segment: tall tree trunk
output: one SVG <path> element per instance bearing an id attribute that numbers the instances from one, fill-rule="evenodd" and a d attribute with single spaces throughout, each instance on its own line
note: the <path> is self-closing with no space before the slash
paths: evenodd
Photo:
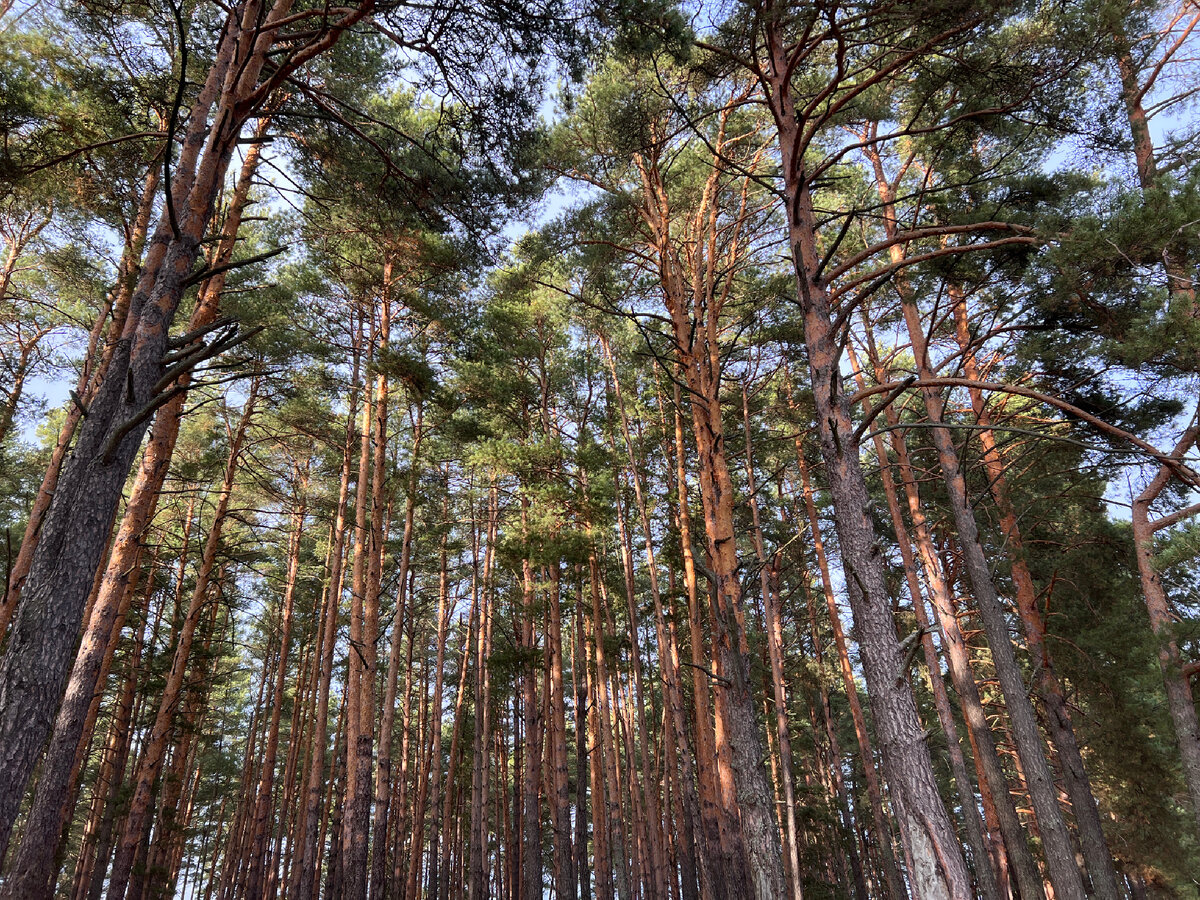
<path id="1" fill-rule="evenodd" d="M 1118 900 L 1120 893 L 1112 857 L 1103 830 L 1099 812 L 1075 734 L 1065 695 L 1046 642 L 1046 629 L 1038 606 L 1036 589 L 1025 556 L 1024 541 L 1008 488 L 1005 465 L 992 430 L 992 419 L 981 390 L 971 387 L 968 391 L 976 420 L 981 427 L 978 433 L 992 497 L 1000 514 L 1000 522 L 1010 560 L 1018 613 L 1024 627 L 1027 649 L 1032 660 L 1040 694 L 1046 706 L 1048 730 L 1058 753 L 1075 817 L 1086 862 L 1086 871 L 1095 895 L 1102 900 Z M 981 375 L 971 342 L 965 296 L 953 286 L 950 291 L 955 319 L 955 333 L 962 356 L 963 371 L 967 378 L 980 381 Z"/>
<path id="2" fill-rule="evenodd" d="M 1003 695 L 1042 839 L 1047 869 L 1058 900 L 1083 900 L 1085 892 L 1062 811 L 1038 724 L 1014 650 L 1005 613 L 998 597 L 969 500 L 965 480 L 949 428 L 944 428 L 944 401 L 939 387 L 922 387 L 921 392 L 932 427 L 931 434 L 943 476 L 963 563 L 978 607 Z M 936 375 L 929 359 L 924 329 L 911 292 L 902 281 L 896 283 L 920 378 L 930 380 Z"/>
<path id="3" fill-rule="evenodd" d="M 388 389 L 386 373 L 379 371 L 373 399 L 364 402 L 355 508 L 355 536 L 351 596 L 350 643 L 346 689 L 347 719 L 347 778 L 344 804 L 342 845 L 344 890 L 347 900 L 365 900 L 368 888 L 370 823 L 375 719 L 375 685 L 377 658 L 378 608 L 382 546 L 382 524 L 385 505 L 383 464 L 386 458 L 386 424 Z M 370 349 L 382 353 L 387 348 L 390 312 L 385 289 L 377 323 L 374 308 L 370 309 Z"/>
<path id="4" fill-rule="evenodd" d="M 653 544 L 653 533 L 642 484 L 642 464 L 634 447 L 627 413 L 614 358 L 606 338 L 601 334 L 600 341 L 609 365 L 629 466 L 629 473 L 634 489 L 643 536 L 651 596 L 654 604 L 656 635 L 659 651 L 659 661 L 665 684 L 665 703 L 669 712 L 666 739 L 668 759 L 673 773 L 678 762 L 682 774 L 681 829 L 679 836 L 679 863 L 683 900 L 697 900 L 699 881 L 694 826 L 700 816 L 692 760 L 686 736 L 686 727 L 677 648 L 672 630 L 668 630 L 658 578 L 658 566 Z"/>
<path id="5" fill-rule="evenodd" d="M 521 896 L 526 897 L 540 897 L 542 893 L 542 848 L 539 798 L 541 781 L 543 724 L 542 717 L 542 706 L 538 699 L 537 682 L 537 667 L 534 661 L 537 651 L 535 632 L 535 590 L 532 567 L 529 558 L 522 559 L 522 618 L 521 645 L 527 657 L 522 680 L 525 737 L 522 804 L 522 822 L 523 826 L 521 871 L 522 875 Z M 522 531 L 526 528 L 525 524 L 527 499 L 522 498 Z"/>
<path id="6" fill-rule="evenodd" d="M 835 333 L 827 290 L 820 274 L 822 255 L 818 250 L 815 219 L 801 147 L 803 131 L 791 96 L 790 67 L 773 28 L 768 35 L 769 68 L 764 79 L 778 132 L 789 240 L 803 320 L 820 446 L 837 515 L 835 520 L 875 723 L 883 755 L 883 766 L 898 812 L 902 839 L 913 860 L 911 875 L 915 893 L 924 900 L 947 900 L 967 896 L 971 890 L 969 875 L 950 817 L 938 792 L 931 759 L 908 681 L 901 676 L 902 656 L 891 611 L 890 596 L 870 514 L 871 502 L 861 467 L 858 445 L 838 364 L 840 336 Z"/>
<path id="7" fill-rule="evenodd" d="M 431 847 L 430 888 L 428 895 L 431 900 L 449 900 L 449 882 L 454 848 L 457 774 L 461 745 L 461 730 L 466 695 L 467 675 L 471 668 L 470 658 L 474 648 L 474 630 L 477 626 L 479 605 L 477 594 L 472 600 L 467 620 L 467 626 L 460 663 L 458 687 L 456 694 L 443 802 L 441 812 L 440 828 L 435 826 Z M 436 855 L 440 834 L 441 858 L 439 865 Z"/>
<path id="8" fill-rule="evenodd" d="M 148 610 L 141 617 L 133 636 L 122 687 L 110 727 L 108 742 L 97 778 L 88 830 L 79 853 L 72 896 L 74 900 L 98 900 L 111 852 L 120 788 L 123 780 L 133 735 L 135 693 L 149 615 Z M 193 520 L 196 497 L 194 492 L 188 503 L 182 557 L 185 557 Z M 157 558 L 156 554 L 149 567 L 145 595 L 152 596 Z M 87 833 L 94 834 L 94 841 L 87 840 Z M 94 854 L 88 853 L 94 846 Z"/>
<path id="9" fill-rule="evenodd" d="M 130 889 L 131 895 L 159 900 L 176 896 L 174 857 L 177 849 L 183 842 L 188 824 L 188 784 L 196 761 L 197 739 L 208 708 L 208 700 L 213 680 L 214 659 L 211 651 L 213 639 L 222 607 L 218 602 L 210 605 L 201 647 L 193 664 L 191 683 L 185 687 L 182 699 L 183 713 L 176 729 L 177 736 L 170 754 L 171 764 L 163 775 L 157 823 L 151 832 L 148 820 L 146 862 L 142 875 Z M 220 584 L 225 578 L 223 570 L 217 580 Z"/>
<path id="10" fill-rule="evenodd" d="M 1167 702 L 1181 756 L 1183 772 L 1195 818 L 1200 827 L 1200 732 L 1192 686 L 1185 672 L 1176 632 L 1176 620 L 1171 608 L 1162 578 L 1154 559 L 1154 537 L 1156 532 L 1169 524 L 1173 515 L 1155 520 L 1151 516 L 1151 506 L 1173 477 L 1173 472 L 1164 465 L 1145 489 L 1135 498 L 1131 508 L 1131 520 L 1137 566 L 1151 626 L 1158 643 L 1157 654 L 1166 692 Z M 1179 459 L 1200 436 L 1200 426 L 1193 426 L 1176 445 L 1171 455 Z"/>
<path id="11" fill-rule="evenodd" d="M 889 512 L 900 550 L 905 577 L 918 627 L 938 719 L 946 739 L 951 770 L 962 809 L 962 819 L 975 860 L 975 871 L 980 893 L 987 900 L 1002 900 L 996 870 L 984 836 L 983 826 L 966 763 L 932 635 L 932 630 L 925 607 L 917 564 L 888 461 L 887 450 L 881 435 L 876 434 L 873 439 Z M 865 383 L 852 349 L 848 348 L 851 364 L 861 386 Z"/>
<path id="12" fill-rule="evenodd" d="M 414 817 L 414 841 L 408 872 L 407 887 L 403 897 L 414 900 L 418 897 L 418 885 L 422 852 L 424 824 L 427 805 L 436 812 L 430 819 L 436 823 L 440 798 L 442 714 L 442 701 L 446 645 L 449 625 L 449 585 L 447 535 L 442 534 L 439 558 L 439 597 L 437 617 L 437 639 L 433 676 L 433 694 L 429 727 L 425 744 L 424 764 L 418 774 L 418 796 L 417 811 Z M 436 838 L 430 837 L 430 865 L 436 873 Z M 448 494 L 443 503 L 443 519 L 449 520 Z M 436 825 L 432 832 L 436 836 Z"/>
<path id="13" fill-rule="evenodd" d="M 229 10 L 215 43 L 210 68 L 186 115 L 181 153 L 172 170 L 171 189 L 113 353 L 91 399 L 72 457 L 66 462 L 44 519 L 0 670 L 0 765 L 9 777 L 0 786 L 0 857 L 5 852 L 23 792 L 52 727 L 63 693 L 90 588 L 101 561 L 122 490 L 153 413 L 174 396 L 176 379 L 235 342 L 235 332 L 227 332 L 201 348 L 189 345 L 204 335 L 192 335 L 187 345 L 172 348 L 170 330 L 207 233 L 216 200 L 244 126 L 289 71 L 330 48 L 347 28 L 369 14 L 373 4 L 365 1 L 324 26 L 311 41 L 284 60 L 274 59 L 268 82 L 259 84 L 269 55 L 293 0 L 249 0 Z"/>
<path id="14" fill-rule="evenodd" d="M 255 795 L 249 867 L 246 884 L 246 894 L 253 897 L 266 896 L 267 868 L 274 795 L 274 783 L 281 717 L 284 704 L 295 596 L 300 559 L 301 537 L 307 513 L 307 465 L 303 472 L 295 465 L 293 473 L 300 496 L 296 498 L 292 516 L 284 591 L 279 624 L 279 650 L 274 684 L 269 704 L 270 717 Z"/>
<path id="15" fill-rule="evenodd" d="M 971 655 L 959 622 L 954 601 L 935 548 L 930 526 L 920 497 L 917 474 L 911 461 L 900 424 L 899 413 L 890 405 L 882 411 L 890 430 L 892 448 L 895 453 L 919 556 L 929 590 L 929 596 L 938 617 L 948 666 L 970 736 L 976 762 L 983 772 L 982 779 L 992 797 L 996 815 L 1021 896 L 1033 900 L 1044 895 L 1042 880 L 1017 813 L 971 664 Z M 884 373 L 879 362 L 869 324 L 864 324 L 868 339 L 867 350 L 878 378 Z"/>
<path id="16" fill-rule="evenodd" d="M 663 847 L 663 818 L 659 811 L 658 798 L 658 785 L 653 777 L 648 746 L 651 740 L 645 708 L 646 695 L 638 621 L 631 545 L 620 495 L 624 480 L 618 476 L 615 480 L 618 490 L 615 504 L 627 609 L 631 660 L 633 672 L 634 710 L 637 725 L 630 727 L 631 738 L 635 726 L 638 739 L 634 741 L 639 762 L 640 779 L 630 778 L 631 790 L 635 781 L 640 781 L 642 801 L 646 813 L 635 822 L 642 831 L 647 869 L 647 890 L 652 898 L 667 900 L 667 862 Z M 629 760 L 632 765 L 635 750 L 631 744 Z"/>
<path id="17" fill-rule="evenodd" d="M 688 602 L 688 619 L 694 708 L 694 724 L 698 795 L 700 804 L 699 821 L 705 849 L 699 855 L 707 879 L 710 896 L 714 896 L 721 879 L 713 869 L 714 862 L 719 856 L 722 843 L 721 833 L 731 828 L 718 801 L 717 783 L 718 767 L 715 748 L 709 678 L 704 663 L 706 659 L 695 562 L 693 551 L 688 483 L 686 470 L 681 397 L 678 383 L 673 379 L 674 431 L 674 452 L 677 504 L 676 517 L 680 534 L 680 547 L 685 588 Z"/>
<path id="18" fill-rule="evenodd" d="M 122 838 L 117 850 L 107 895 L 110 900 L 124 900 L 134 860 L 150 810 L 151 794 L 160 772 L 167 741 L 174 719 L 190 658 L 193 639 L 205 604 L 210 602 L 209 589 L 236 475 L 241 462 L 242 448 L 257 400 L 259 381 L 254 379 L 239 422 L 231 440 L 229 458 L 190 602 L 180 631 L 171 666 L 158 708 L 134 782 L 133 794 Z"/>
<path id="19" fill-rule="evenodd" d="M 346 516 L 357 412 L 358 388 L 361 361 L 357 351 L 354 358 L 338 497 L 331 534 L 331 546 L 324 591 L 323 615 L 317 627 L 321 629 L 319 669 L 311 755 L 305 780 L 302 849 L 294 868 L 291 894 L 298 900 L 311 900 L 319 886 L 319 866 L 322 825 L 322 798 L 327 784 L 325 765 L 330 694 L 337 631 L 343 586 L 343 563 L 345 552 Z"/>
<path id="20" fill-rule="evenodd" d="M 468 886 L 470 900 L 484 900 L 488 891 L 485 861 L 488 820 L 486 809 L 487 783 L 487 768 L 485 764 L 485 749 L 490 743 L 491 726 L 489 657 L 491 633 L 494 619 L 494 602 L 492 578 L 496 537 L 498 532 L 498 489 L 493 481 L 489 490 L 482 567 L 480 571 L 480 537 L 477 528 L 473 530 L 475 545 L 473 549 L 473 603 L 478 603 L 479 619 L 476 637 L 474 693 L 476 726 L 473 747 L 471 789 Z M 540 869 L 539 865 L 539 893 L 532 896 L 540 896 Z"/>
<path id="21" fill-rule="evenodd" d="M 579 894 L 582 900 L 590 900 L 592 879 L 589 863 L 588 840 L 588 822 L 591 817 L 594 826 L 594 816 L 589 816 L 588 789 L 590 770 L 596 767 L 589 761 L 588 736 L 591 713 L 589 702 L 589 677 L 585 641 L 583 587 L 576 578 L 575 639 L 572 652 L 572 678 L 575 697 L 574 711 L 575 715 L 576 761 L 575 863 Z"/>
<path id="22" fill-rule="evenodd" d="M 139 283 L 130 300 L 128 315 L 103 379 L 92 398 L 72 457 L 66 462 L 44 519 L 0 670 L 0 763 L 9 776 L 0 787 L 0 856 L 5 851 L 20 800 L 55 718 L 63 693 L 88 594 L 101 559 L 126 478 L 153 413 L 171 398 L 174 381 L 202 360 L 202 352 L 186 352 L 168 361 L 170 327 L 195 263 L 238 136 L 254 105 L 237 108 L 253 92 L 276 30 L 269 27 L 287 4 L 278 2 L 267 17 L 262 38 L 251 42 L 245 57 L 234 66 L 237 13 L 228 16 L 217 44 L 215 59 L 189 113 L 187 130 L 172 185 L 172 197 L 156 232 Z M 216 126 L 210 128 L 209 112 L 215 113 Z"/>
<path id="23" fill-rule="evenodd" d="M 758 563 L 774 704 L 784 806 L 784 815 L 788 873 L 793 900 L 802 900 L 796 814 L 795 791 L 793 781 L 793 761 L 788 721 L 787 698 L 783 669 L 782 627 L 777 595 L 772 579 L 773 568 L 766 555 L 760 518 L 753 461 L 753 451 L 748 392 L 743 382 L 742 390 L 745 451 L 746 490 L 751 511 L 755 551 Z"/>
<path id="24" fill-rule="evenodd" d="M 1139 576 L 1152 629 L 1158 642 L 1158 658 L 1194 816 L 1200 827 L 1200 731 L 1191 684 L 1182 669 L 1182 659 L 1175 634 L 1170 604 L 1154 559 L 1153 542 L 1155 533 L 1179 520 L 1173 515 L 1154 521 L 1150 509 L 1174 476 L 1174 472 L 1164 465 L 1134 501 L 1131 510 L 1131 519 Z M 1144 98 L 1150 83 L 1143 85 L 1123 23 L 1117 18 L 1111 32 L 1120 80 L 1120 93 L 1126 107 L 1140 185 L 1144 195 L 1163 190 Z M 1185 307 L 1193 318 L 1200 316 L 1196 292 L 1195 267 L 1182 246 L 1163 247 L 1164 270 L 1172 305 Z M 1180 458 L 1197 442 L 1198 429 L 1192 426 L 1180 438 L 1170 456 Z"/>
<path id="25" fill-rule="evenodd" d="M 549 734 L 552 798 L 552 823 L 554 835 L 554 865 L 556 897 L 566 900 L 577 900 L 571 824 L 567 740 L 564 692 L 565 688 L 564 678 L 561 595 L 561 566 L 557 560 L 549 563 L 549 607 L 547 613 L 547 688 L 550 703 Z"/>
<path id="26" fill-rule="evenodd" d="M 828 677 L 825 673 L 824 654 L 820 637 L 816 607 L 811 590 L 806 590 L 805 594 L 813 652 L 817 665 L 818 691 L 821 714 L 830 756 L 829 765 L 832 775 L 833 798 L 849 848 L 850 863 L 856 897 L 860 900 L 866 900 L 870 896 L 861 857 L 858 851 L 848 794 L 842 769 L 842 753 L 835 725 L 827 686 Z"/>
<path id="27" fill-rule="evenodd" d="M 874 849 L 878 852 L 880 865 L 889 895 L 904 897 L 903 893 L 896 895 L 896 891 L 904 892 L 894 860 L 890 827 L 883 805 L 883 793 L 875 763 L 874 754 L 851 662 L 820 527 L 808 465 L 803 454 L 803 448 L 797 439 L 796 451 L 805 508 L 828 615 L 830 620 L 839 669 L 863 766 L 864 777 L 876 838 Z"/>
<path id="28" fill-rule="evenodd" d="M 734 494 L 725 451 L 720 399 L 722 367 L 719 321 L 722 297 L 716 296 L 713 278 L 701 275 L 702 264 L 693 260 L 693 278 L 689 281 L 672 243 L 670 205 L 655 159 L 637 159 L 647 201 L 642 215 L 652 233 L 660 284 L 671 321 L 679 364 L 688 386 L 705 528 L 705 555 L 713 593 L 715 622 L 714 653 L 722 682 L 716 693 L 717 731 L 715 736 L 718 764 L 723 756 L 731 778 L 718 782 L 725 816 L 740 823 L 739 841 L 725 841 L 721 847 L 722 888 L 730 898 L 754 897 L 760 900 L 783 897 L 786 891 L 779 837 L 764 765 L 763 744 L 749 683 L 741 583 L 736 573 L 739 565 L 733 522 Z M 712 204 L 721 169 L 718 165 L 705 186 L 705 203 Z M 699 220 L 707 226 L 712 218 L 706 211 Z"/>
<path id="29" fill-rule="evenodd" d="M 612 900 L 618 884 L 627 881 L 621 875 L 624 862 L 624 846 L 621 836 L 621 824 L 616 773 L 616 748 L 612 733 L 612 706 L 607 658 L 604 640 L 604 622 L 601 610 L 600 570 L 595 546 L 589 549 L 588 567 L 589 593 L 591 604 L 592 646 L 596 670 L 593 687 L 594 699 L 594 744 L 600 756 L 600 765 L 593 764 L 592 795 L 597 887 L 598 900 Z"/>
<path id="30" fill-rule="evenodd" d="M 396 697 L 400 660 L 400 629 L 409 600 L 407 593 L 411 558 L 416 498 L 420 468 L 420 450 L 423 433 L 423 404 L 419 402 L 415 421 L 408 482 L 406 491 L 404 523 L 400 555 L 395 616 L 383 697 L 375 792 L 374 843 L 372 861 L 371 894 L 372 900 L 380 900 L 384 895 L 386 884 L 386 835 L 389 823 L 392 782 L 392 747 L 395 718 Z"/>
<path id="31" fill-rule="evenodd" d="M 17 606 L 22 587 L 29 572 L 40 535 L 42 522 L 55 494 L 64 459 L 87 404 L 104 375 L 121 333 L 142 266 L 142 259 L 162 172 L 157 153 L 145 178 L 135 219 L 128 231 L 118 268 L 117 280 L 91 330 L 83 365 L 76 383 L 76 392 L 83 402 L 71 404 L 67 409 L 39 489 L 30 510 L 29 519 L 18 553 L 8 574 L 4 601 L 0 605 L 0 645 Z M 112 318 L 101 359 L 94 360 L 110 314 Z"/>

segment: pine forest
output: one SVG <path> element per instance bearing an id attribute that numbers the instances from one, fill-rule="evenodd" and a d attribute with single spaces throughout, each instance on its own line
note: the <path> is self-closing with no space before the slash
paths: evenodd
<path id="1" fill-rule="evenodd" d="M 1200 880 L 1200 2 L 1173 0 L 0 0 L 0 900 L 833 900 L 1198 900 Z"/>

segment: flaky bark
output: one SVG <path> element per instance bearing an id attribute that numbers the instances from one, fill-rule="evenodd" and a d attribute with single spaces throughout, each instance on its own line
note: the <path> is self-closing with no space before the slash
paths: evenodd
<path id="1" fill-rule="evenodd" d="M 1146 488 L 1135 498 L 1131 508 L 1131 520 L 1137 565 L 1151 626 L 1158 643 L 1157 654 L 1166 692 L 1168 705 L 1180 751 L 1185 781 L 1197 823 L 1200 828 L 1200 731 L 1191 684 L 1183 668 L 1183 661 L 1176 635 L 1176 625 L 1160 572 L 1154 560 L 1154 537 L 1156 532 L 1166 526 L 1172 517 L 1153 519 L 1151 513 L 1152 505 L 1172 478 L 1172 471 L 1164 465 Z M 1200 439 L 1200 426 L 1192 426 L 1177 443 L 1172 456 L 1181 457 Z"/>
<path id="2" fill-rule="evenodd" d="M 347 734 L 347 776 L 343 807 L 342 844 L 344 889 L 347 900 L 365 900 L 368 891 L 370 818 L 375 720 L 375 682 L 378 653 L 375 641 L 378 630 L 382 520 L 385 502 L 381 460 L 386 452 L 387 377 L 381 372 L 378 377 L 374 397 L 364 402 L 355 506 L 348 669 L 345 691 Z M 381 351 L 386 345 L 389 316 L 385 302 L 378 327 L 373 309 L 369 312 L 372 345 L 378 337 Z"/>
<path id="3" fill-rule="evenodd" d="M 796 451 L 805 508 L 828 616 L 834 640 L 834 651 L 838 660 L 838 667 L 858 746 L 876 838 L 873 849 L 877 852 L 888 892 L 903 897 L 903 889 L 895 863 L 892 842 L 892 834 L 883 805 L 883 792 L 875 761 L 874 752 L 851 661 L 820 526 L 809 469 L 799 439 L 796 440 Z M 873 855 L 867 847 L 868 858 Z"/>
<path id="4" fill-rule="evenodd" d="M 891 612 L 890 597 L 870 511 L 871 502 L 859 458 L 859 449 L 839 369 L 839 335 L 835 332 L 827 287 L 822 278 L 814 212 L 803 157 L 803 129 L 791 96 L 790 63 L 774 29 L 768 31 L 768 69 L 763 80 L 779 137 L 789 241 L 795 270 L 798 303 L 802 312 L 820 448 L 836 513 L 835 520 L 868 688 L 886 776 L 896 805 L 902 839 L 913 862 L 912 878 L 915 892 L 925 900 L 945 900 L 967 896 L 971 890 L 969 875 L 951 820 L 938 792 L 931 759 L 910 687 L 901 672 L 902 656 Z"/>

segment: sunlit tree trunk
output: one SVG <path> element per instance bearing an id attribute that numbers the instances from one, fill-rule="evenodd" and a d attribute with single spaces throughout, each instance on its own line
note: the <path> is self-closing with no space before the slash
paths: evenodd
<path id="1" fill-rule="evenodd" d="M 796 452 L 804 504 L 828 615 L 831 625 L 835 651 L 844 691 L 850 711 L 863 768 L 864 778 L 876 836 L 874 847 L 867 849 L 876 851 L 888 891 L 902 890 L 892 850 L 891 829 L 883 805 L 883 793 L 875 762 L 874 753 L 849 654 L 820 526 L 808 464 L 803 455 L 803 449 L 797 440 Z"/>
<path id="2" fill-rule="evenodd" d="M 242 459 L 242 446 L 256 405 L 259 382 L 257 378 L 253 381 L 238 424 L 232 436 L 229 456 L 214 515 L 196 577 L 196 582 L 177 642 L 171 668 L 134 782 L 132 799 L 122 838 L 117 850 L 107 894 L 109 900 L 124 900 L 136 852 L 149 814 L 153 788 L 160 772 L 167 741 L 172 726 L 190 659 L 193 639 L 205 605 L 212 602 L 209 593 L 210 582 L 216 561 L 236 475 Z"/>
<path id="3" fill-rule="evenodd" d="M 947 743 L 947 753 L 962 810 L 961 817 L 975 861 L 975 871 L 979 891 L 986 900 L 1000 900 L 1001 896 L 997 870 L 986 842 L 972 782 L 969 775 L 932 635 L 932 630 L 925 607 L 917 563 L 889 464 L 887 452 L 882 435 L 876 434 L 873 439 L 888 508 L 898 543 L 912 606 L 917 623 L 938 719 Z M 851 363 L 861 388 L 864 380 L 852 349 L 848 348 Z"/>
<path id="4" fill-rule="evenodd" d="M 139 205 L 122 250 L 117 280 L 91 330 L 84 362 L 74 390 L 82 401 L 68 406 L 48 462 L 47 468 L 30 510 L 28 523 L 19 550 L 8 573 L 4 602 L 0 604 L 0 645 L 17 605 L 21 589 L 28 574 L 41 532 L 41 524 L 55 494 L 62 466 L 85 407 L 103 376 L 121 333 L 139 275 L 162 171 L 157 154 L 146 176 Z M 100 359 L 95 359 L 107 326 L 107 338 Z"/>
<path id="5" fill-rule="evenodd" d="M 318 626 L 322 633 L 311 756 L 305 781 L 302 848 L 294 868 L 291 894 L 298 900 L 311 900 L 319 885 L 319 865 L 323 829 L 322 798 L 330 779 L 326 779 L 327 732 L 329 713 L 329 701 L 334 662 L 336 636 L 343 586 L 343 565 L 347 527 L 346 516 L 354 443 L 361 360 L 357 347 L 361 342 L 361 324 L 358 330 L 359 339 L 353 361 L 351 385 L 345 429 L 346 433 L 324 590 L 323 611 Z"/>
<path id="6" fill-rule="evenodd" d="M 292 470 L 299 494 L 292 512 L 287 566 L 279 625 L 279 648 L 274 683 L 269 704 L 270 716 L 255 797 L 249 869 L 245 888 L 248 896 L 264 896 L 268 875 L 269 838 L 271 831 L 273 809 L 276 762 L 287 678 L 295 596 L 300 558 L 301 538 L 307 514 L 307 464 L 302 472 L 298 465 Z"/>
<path id="7" fill-rule="evenodd" d="M 1081 900 L 1085 895 L 1082 881 L 1037 722 L 1014 651 L 1005 613 L 998 597 L 970 503 L 957 451 L 945 424 L 944 401 L 939 387 L 922 387 L 921 392 L 929 419 L 934 426 L 930 431 L 942 473 L 965 570 L 979 611 L 1011 724 L 1043 842 L 1046 864 L 1057 900 Z M 924 328 L 912 294 L 901 281 L 898 291 L 920 378 L 927 381 L 936 375 L 929 360 Z"/>
<path id="8" fill-rule="evenodd" d="M 673 627 L 668 629 L 658 577 L 658 565 L 655 552 L 652 527 L 642 484 L 642 463 L 635 449 L 630 430 L 629 420 L 613 355 L 606 339 L 601 335 L 599 340 L 607 358 L 619 415 L 639 517 L 642 529 L 651 596 L 654 604 L 656 636 L 659 650 L 659 661 L 665 684 L 665 702 L 668 712 L 668 729 L 665 735 L 668 764 L 673 774 L 679 768 L 682 782 L 681 815 L 679 842 L 679 861 L 683 900 L 696 900 L 699 889 L 696 844 L 693 831 L 699 815 L 694 772 L 690 749 L 687 742 L 684 704 L 680 682 L 679 657 Z"/>
<path id="9" fill-rule="evenodd" d="M 1039 691 L 1045 705 L 1048 730 L 1058 753 L 1087 864 L 1086 872 L 1094 892 L 1102 900 L 1117 900 L 1120 895 L 1113 860 L 1104 833 L 1096 801 L 1076 738 L 1065 694 L 1047 646 L 1045 624 L 1038 607 L 1037 592 L 1026 560 L 1024 540 L 1010 496 L 1005 466 L 992 429 L 992 418 L 980 388 L 968 388 L 972 409 L 980 426 L 978 433 L 992 497 L 997 507 L 1009 557 L 1018 613 L 1024 627 L 1027 648 L 1033 663 Z M 961 291 L 952 286 L 949 291 L 954 309 L 956 339 L 962 354 L 963 371 L 968 379 L 981 380 L 982 376 L 971 342 L 966 301 Z"/>
<path id="10" fill-rule="evenodd" d="M 383 463 L 386 458 L 387 375 L 380 370 L 372 399 L 364 403 L 355 507 L 355 535 L 351 595 L 350 642 L 346 691 L 347 717 L 347 774 L 342 842 L 344 890 L 347 900 L 365 900 L 368 891 L 370 822 L 375 724 L 375 683 L 378 652 L 377 645 L 382 523 L 385 507 Z M 375 307 L 370 307 L 370 349 L 381 354 L 387 347 L 390 314 L 385 291 L 377 320 Z"/>
<path id="11" fill-rule="evenodd" d="M 971 740 L 975 759 L 983 774 L 981 792 L 991 796 L 999 826 L 1018 887 L 1023 897 L 1037 898 L 1043 896 L 1042 879 L 1026 839 L 1025 830 L 1018 817 L 971 663 L 971 656 L 935 546 L 931 528 L 920 496 L 917 473 L 910 459 L 898 412 L 890 405 L 882 411 L 890 429 L 891 445 L 896 457 L 918 555 L 924 572 L 929 595 L 941 628 L 943 649 Z M 864 324 L 868 339 L 867 349 L 878 379 L 884 373 L 877 356 L 869 324 Z"/>

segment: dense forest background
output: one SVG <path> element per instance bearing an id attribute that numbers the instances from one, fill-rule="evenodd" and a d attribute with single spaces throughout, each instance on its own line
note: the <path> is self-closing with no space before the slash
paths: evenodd
<path id="1" fill-rule="evenodd" d="M 0 0 L 0 898 L 221 898 L 731 900 L 771 898 L 1105 900 L 1197 897 L 1200 886 L 1200 738 L 1193 683 L 1200 670 L 1200 147 L 1200 8 L 1194 0 L 703 0 L 480 0 Z"/>

